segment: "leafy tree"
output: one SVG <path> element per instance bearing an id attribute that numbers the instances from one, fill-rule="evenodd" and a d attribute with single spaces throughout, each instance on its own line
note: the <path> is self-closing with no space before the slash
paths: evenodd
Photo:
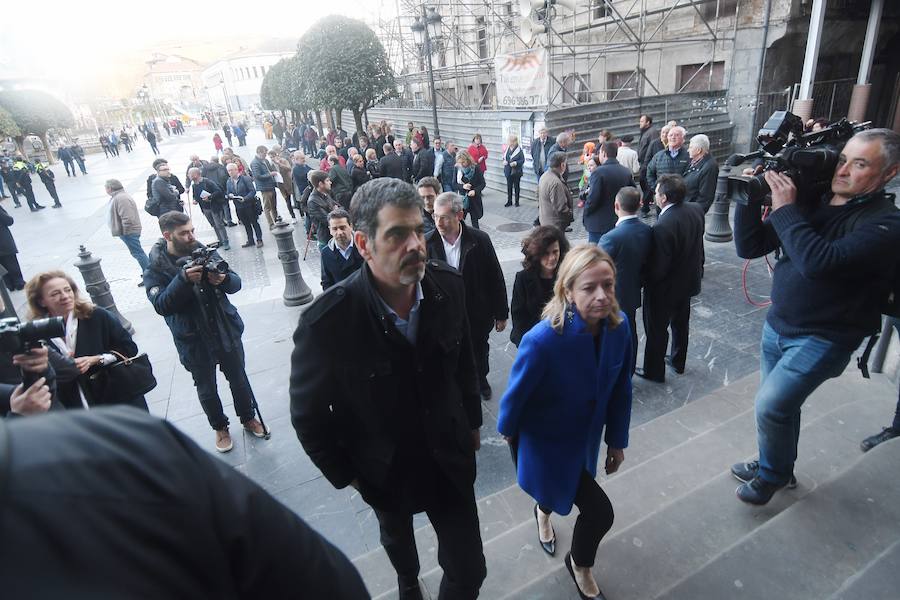
<path id="1" fill-rule="evenodd" d="M 25 135 L 35 135 L 41 138 L 51 163 L 53 161 L 52 154 L 49 149 L 47 134 L 48 129 L 71 127 L 74 123 L 71 112 L 65 104 L 50 94 L 37 90 L 19 90 L 13 91 L 0 92 L 0 108 L 5 109 L 11 116 L 20 131 L 14 136 L 17 144 L 21 150 Z"/>
<path id="2" fill-rule="evenodd" d="M 379 103 L 398 96 L 396 82 L 383 47 L 373 31 L 361 21 L 332 14 L 315 23 L 300 40 L 298 44 L 296 77 L 298 97 L 303 107 L 314 110 L 333 108 L 340 110 L 346 108 L 352 111 L 357 131 L 363 132 L 362 116 L 363 112 Z M 349 43 L 334 43 L 334 40 L 349 40 Z"/>
<path id="3" fill-rule="evenodd" d="M 0 134 L 13 137 L 20 136 L 21 133 L 19 128 L 12 116 L 7 110 L 0 106 Z"/>

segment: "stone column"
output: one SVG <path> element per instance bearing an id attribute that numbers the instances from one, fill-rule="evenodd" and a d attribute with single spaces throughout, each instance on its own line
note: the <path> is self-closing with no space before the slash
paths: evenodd
<path id="1" fill-rule="evenodd" d="M 85 289 L 90 296 L 93 303 L 111 312 L 130 333 L 135 333 L 132 325 L 117 309 L 107 281 L 100 266 L 101 259 L 92 257 L 92 255 L 82 244 L 79 248 L 79 260 L 74 263 L 81 273 L 85 285 Z"/>

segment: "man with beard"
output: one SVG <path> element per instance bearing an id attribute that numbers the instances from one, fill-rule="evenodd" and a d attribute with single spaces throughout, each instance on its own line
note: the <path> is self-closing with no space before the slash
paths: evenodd
<path id="1" fill-rule="evenodd" d="M 159 224 L 163 236 L 150 251 L 150 265 L 144 275 L 147 296 L 157 313 L 163 316 L 173 336 L 180 362 L 192 375 L 203 410 L 216 434 L 215 450 L 223 453 L 232 450 L 233 444 L 216 385 L 216 365 L 222 371 L 229 383 L 235 410 L 248 434 L 268 440 L 270 433 L 255 415 L 258 410 L 246 372 L 241 337 L 244 325 L 236 309 L 226 297 L 241 290 L 241 278 L 229 268 L 225 273 L 210 272 L 203 266 L 184 267 L 194 249 L 203 247 L 196 239 L 191 219 L 182 212 L 172 211 L 160 215 Z M 211 259 L 222 260 L 214 250 Z"/>
<path id="2" fill-rule="evenodd" d="M 435 530 L 440 548 L 438 561 L 443 570 L 440 598 L 476 598 L 486 572 L 473 486 L 482 417 L 465 306 L 463 278 L 443 261 L 426 259 L 421 200 L 412 185 L 393 178 L 379 178 L 359 188 L 352 201 L 354 243 L 366 262 L 358 271 L 323 294 L 302 314 L 294 338 L 290 387 L 292 423 L 307 454 L 336 489 L 352 485 L 373 508 L 380 525 L 382 543 L 398 575 L 400 599 L 423 598 L 418 581 L 419 565 L 413 529 L 413 514 L 426 512 Z"/>

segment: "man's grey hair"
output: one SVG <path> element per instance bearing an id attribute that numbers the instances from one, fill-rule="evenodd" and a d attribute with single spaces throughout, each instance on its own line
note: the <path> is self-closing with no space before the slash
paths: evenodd
<path id="1" fill-rule="evenodd" d="M 707 153 L 709 152 L 710 146 L 710 142 L 708 136 L 704 134 L 696 134 L 690 138 L 689 145 L 700 149 Z"/>
<path id="2" fill-rule="evenodd" d="M 202 174 L 200 169 L 196 167 L 192 167 L 188 170 L 188 174 L 189 178 L 191 176 L 195 173 L 200 174 Z"/>
<path id="3" fill-rule="evenodd" d="M 371 240 L 375 239 L 378 226 L 378 214 L 384 206 L 390 205 L 404 210 L 414 208 L 423 210 L 423 202 L 411 184 L 395 178 L 386 177 L 372 180 L 359 187 L 353 195 L 350 212 L 352 221 L 356 230 L 362 232 Z"/>
<path id="4" fill-rule="evenodd" d="M 556 136 L 556 140 L 557 144 L 562 145 L 566 145 L 570 142 L 570 137 L 568 133 L 562 132 Z"/>
<path id="5" fill-rule="evenodd" d="M 683 137 L 686 133 L 686 132 L 685 128 L 677 125 L 674 126 L 673 126 L 669 129 L 669 133 L 671 133 L 674 131 L 680 131 L 680 132 Z"/>
<path id="6" fill-rule="evenodd" d="M 886 171 L 900 164 L 900 134 L 890 129 L 884 128 L 876 128 L 862 131 L 854 135 L 854 139 L 858 139 L 865 142 L 871 142 L 877 140 L 881 142 L 882 156 L 884 163 L 883 170 Z"/>
<path id="7" fill-rule="evenodd" d="M 464 211 L 462 199 L 456 192 L 444 192 L 437 196 L 434 202 L 434 207 L 443 206 L 450 206 L 453 213 L 458 213 Z"/>
<path id="8" fill-rule="evenodd" d="M 226 165 L 226 170 L 228 171 L 232 170 L 232 168 L 236 171 L 240 170 L 239 169 L 238 165 L 232 162 L 231 162 Z"/>
<path id="9" fill-rule="evenodd" d="M 115 179 L 110 179 L 105 182 L 105 188 L 111 192 L 117 192 L 123 190 L 124 188 L 123 184 L 119 180 Z"/>
<path id="10" fill-rule="evenodd" d="M 549 161 L 549 167 L 552 169 L 558 169 L 566 163 L 567 159 L 566 153 L 562 152 L 555 152 L 551 157 Z"/>

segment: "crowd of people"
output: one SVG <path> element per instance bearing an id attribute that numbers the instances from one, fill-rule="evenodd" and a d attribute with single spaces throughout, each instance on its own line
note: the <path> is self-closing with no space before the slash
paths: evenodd
<path id="1" fill-rule="evenodd" d="M 488 152 L 479 133 L 465 150 L 409 122 L 404 139 L 384 121 L 352 136 L 338 128 L 322 136 L 308 119 L 296 124 L 272 118 L 262 128 L 278 145 L 259 145 L 249 164 L 213 134 L 216 153 L 208 161 L 192 155 L 182 183 L 166 159 L 156 158 L 147 183 L 146 211 L 155 216 L 162 236 L 147 255 L 141 246 L 139 207 L 117 179 L 106 181 L 111 233 L 122 239 L 140 267 L 147 298 L 171 331 L 180 362 L 191 375 L 220 453 L 234 446 L 216 382 L 216 367 L 226 376 L 243 429 L 260 440 L 270 438 L 246 372 L 241 317 L 228 297 L 241 289 L 241 277 L 218 254 L 230 250 L 231 205 L 247 236 L 244 248 L 263 246 L 260 215 L 272 229 L 282 222 L 277 198 L 320 246 L 322 294 L 301 314 L 293 339 L 289 393 L 292 427 L 313 463 L 336 489 L 352 486 L 373 509 L 403 598 L 422 598 L 412 515 L 425 511 L 438 535 L 442 597 L 476 598 L 487 571 L 473 486 L 482 425 L 482 401 L 491 401 L 489 336 L 507 330 L 518 350 L 497 410 L 497 430 L 509 444 L 518 483 L 531 498 L 539 547 L 554 557 L 557 542 L 551 516 L 580 511 L 564 563 L 582 598 L 603 598 L 592 570 L 600 542 L 613 525 L 614 507 L 597 480 L 602 442 L 606 443 L 605 473 L 615 473 L 625 459 L 631 412 L 633 374 L 656 384 L 687 371 L 691 299 L 702 291 L 704 218 L 713 201 L 718 170 L 707 136 L 669 122 L 657 132 L 650 115 L 640 116 L 638 140 L 606 131 L 582 147 L 578 203 L 568 185 L 569 154 L 577 154 L 572 133 L 540 129 L 528 152 L 538 183 L 539 221 L 522 241 L 523 260 L 510 296 L 490 234 L 480 230 Z M 793 486 L 802 404 L 815 388 L 843 371 L 854 348 L 879 327 L 881 302 L 892 288 L 882 263 L 900 241 L 900 215 L 884 188 L 900 169 L 900 135 L 877 128 L 859 133 L 845 145 L 828 193 L 813 206 L 798 207 L 795 181 L 768 170 L 771 205 L 764 221 L 759 203 L 736 207 L 735 244 L 740 257 L 762 257 L 780 246 L 786 250 L 775 265 L 772 303 L 762 337 L 761 382 L 756 401 L 759 460 L 732 465 L 741 502 L 764 505 L 782 488 Z M 121 403 L 147 410 L 141 387 L 106 396 L 86 378 L 140 351 L 113 315 L 81 298 L 75 281 L 61 270 L 34 276 L 25 287 L 33 317 L 62 317 L 66 333 L 36 355 L 13 358 L 42 377 L 31 388 L 0 389 L 10 412 L 37 414 L 57 404 L 70 409 Z M 514 134 L 502 152 L 508 207 L 517 206 L 527 155 Z M 211 248 L 198 242 L 183 196 L 201 208 L 219 242 Z M 575 245 L 565 236 L 580 207 L 588 242 Z M 896 424 L 863 443 L 866 450 L 900 433 Z M 642 362 L 638 360 L 637 308 L 646 338 Z M 222 132 L 230 141 L 246 129 L 224 125 Z M 7 214 L 0 207 L 0 252 Z"/>

